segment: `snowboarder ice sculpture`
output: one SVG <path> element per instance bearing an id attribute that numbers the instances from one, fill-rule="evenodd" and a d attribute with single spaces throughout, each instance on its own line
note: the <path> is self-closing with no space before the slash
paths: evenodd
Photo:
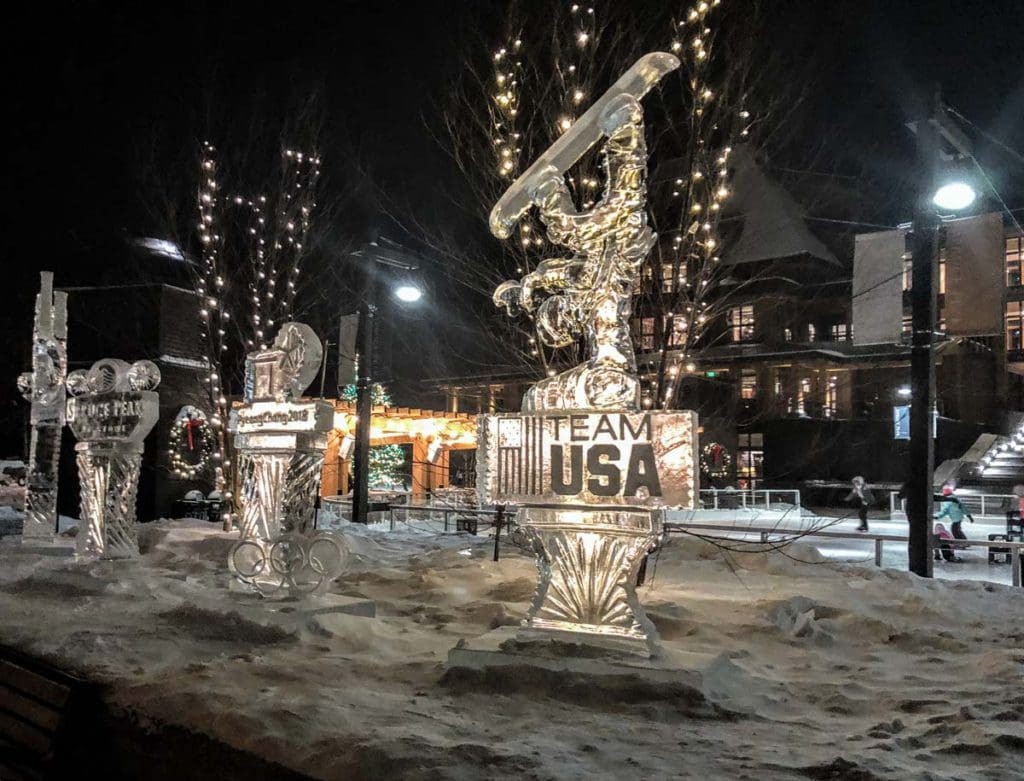
<path id="1" fill-rule="evenodd" d="M 633 296 L 639 282 L 642 264 L 656 240 L 646 216 L 646 148 L 641 98 L 666 74 L 680 66 L 673 54 L 657 52 L 642 57 L 508 189 L 491 212 L 492 233 L 503 239 L 531 206 L 536 206 L 551 242 L 569 249 L 569 256 L 545 260 L 521 279 L 504 282 L 494 292 L 495 304 L 512 314 L 523 311 L 535 318 L 540 338 L 551 347 L 567 346 L 583 336 L 587 349 L 586 362 L 532 385 L 524 394 L 521 414 L 481 417 L 478 488 L 482 502 L 518 504 L 518 522 L 537 557 L 539 584 L 526 624 L 529 629 L 572 633 L 576 638 L 611 638 L 615 646 L 642 653 L 655 653 L 655 633 L 638 602 L 634 586 L 642 558 L 655 547 L 661 535 L 663 508 L 695 505 L 696 417 L 692 412 L 640 412 L 636 361 L 629 332 Z M 605 187 L 601 201 L 588 210 L 577 210 L 565 182 L 565 173 L 585 152 L 603 140 Z"/>

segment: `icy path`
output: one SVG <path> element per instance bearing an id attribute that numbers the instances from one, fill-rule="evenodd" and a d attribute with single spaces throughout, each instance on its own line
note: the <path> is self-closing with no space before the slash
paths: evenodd
<path id="1" fill-rule="evenodd" d="M 650 687 L 625 677 L 613 687 L 578 678 L 552 688 L 525 673 L 511 685 L 479 683 L 442 684 L 446 652 L 459 640 L 517 620 L 524 614 L 535 583 L 533 562 L 511 546 L 494 564 L 489 539 L 346 529 L 354 561 L 334 590 L 377 600 L 378 619 L 348 617 L 332 625 L 284 630 L 269 617 L 240 612 L 228 593 L 223 561 L 232 539 L 203 524 L 163 522 L 143 529 L 144 554 L 138 562 L 81 563 L 15 555 L 0 548 L 0 639 L 110 684 L 110 701 L 156 731 L 166 724 L 184 727 L 317 778 L 462 779 L 859 779 L 1018 779 L 1024 755 L 1024 695 L 1021 691 L 1024 602 L 1015 588 L 972 582 L 924 581 L 902 572 L 828 561 L 803 542 L 775 554 L 729 553 L 691 538 L 672 541 L 659 555 L 640 594 L 667 647 L 715 655 L 701 689 Z M 197 777 L 183 760 L 179 778 Z"/>

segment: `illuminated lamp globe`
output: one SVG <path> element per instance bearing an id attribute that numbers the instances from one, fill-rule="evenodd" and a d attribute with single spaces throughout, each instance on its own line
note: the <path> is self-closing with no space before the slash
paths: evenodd
<path id="1" fill-rule="evenodd" d="M 977 194 L 972 186 L 961 181 L 945 184 L 936 191 L 933 197 L 933 204 L 942 209 L 953 211 L 959 211 L 970 207 L 976 199 Z"/>
<path id="2" fill-rule="evenodd" d="M 394 294 L 400 301 L 407 303 L 414 303 L 420 300 L 423 294 L 421 289 L 411 284 L 403 284 L 395 289 Z"/>

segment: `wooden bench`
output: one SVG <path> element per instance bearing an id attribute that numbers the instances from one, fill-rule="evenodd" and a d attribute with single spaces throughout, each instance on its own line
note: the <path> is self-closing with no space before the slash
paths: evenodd
<path id="1" fill-rule="evenodd" d="M 66 722 L 75 692 L 87 685 L 83 681 L 10 649 L 0 647 L 0 779 L 43 779 L 53 777 L 56 768 L 58 743 Z"/>

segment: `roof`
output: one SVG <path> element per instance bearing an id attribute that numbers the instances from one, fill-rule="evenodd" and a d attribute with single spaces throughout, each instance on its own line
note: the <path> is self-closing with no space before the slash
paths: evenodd
<path id="1" fill-rule="evenodd" d="M 743 228 L 737 240 L 731 244 L 723 258 L 725 264 L 741 264 L 806 255 L 838 267 L 843 266 L 832 252 L 807 228 L 805 211 L 786 190 L 768 177 L 755 161 L 751 152 L 743 146 L 734 150 L 732 161 L 735 167 L 732 184 L 735 195 L 733 207 L 738 209 L 743 218 Z"/>

